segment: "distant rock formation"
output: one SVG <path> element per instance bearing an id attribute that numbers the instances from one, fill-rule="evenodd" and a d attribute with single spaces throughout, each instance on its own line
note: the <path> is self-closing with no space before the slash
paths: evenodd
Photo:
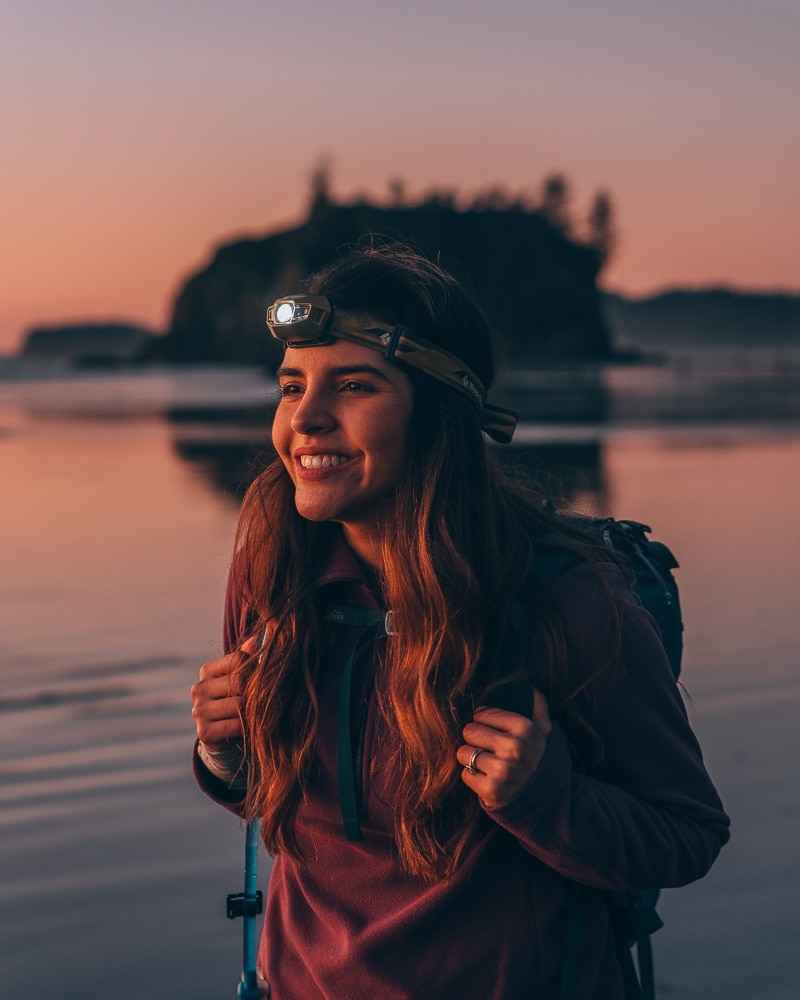
<path id="1" fill-rule="evenodd" d="M 613 329 L 615 346 L 634 350 L 664 352 L 687 350 L 800 348 L 800 294 L 751 293 L 721 288 L 704 290 L 671 290 L 649 298 L 635 299 L 609 293 L 602 296 L 603 307 L 609 326 Z"/>
<path id="2" fill-rule="evenodd" d="M 148 360 L 158 340 L 152 332 L 139 326 L 123 323 L 88 323 L 33 328 L 26 334 L 20 353 L 21 357 L 40 360 L 57 361 L 80 367 L 107 367 L 130 364 Z"/>
<path id="3" fill-rule="evenodd" d="M 220 247 L 209 265 L 189 279 L 178 295 L 162 352 L 170 360 L 277 363 L 282 350 L 269 336 L 264 321 L 266 307 L 275 297 L 292 292 L 299 278 L 321 267 L 342 247 L 372 234 L 405 242 L 431 257 L 438 255 L 442 264 L 470 287 L 496 328 L 500 345 L 508 360 L 564 358 L 599 359 L 610 356 L 610 336 L 600 309 L 597 276 L 604 258 L 601 247 L 575 241 L 543 211 L 495 200 L 463 210 L 457 209 L 449 195 L 434 196 L 417 205 L 335 204 L 322 190 L 315 199 L 306 222 L 297 228 L 254 239 L 242 240 Z"/>

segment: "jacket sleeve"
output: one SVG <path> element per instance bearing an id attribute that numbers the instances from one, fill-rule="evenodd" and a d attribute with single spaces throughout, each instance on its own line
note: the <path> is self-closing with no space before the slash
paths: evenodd
<path id="1" fill-rule="evenodd" d="M 231 789 L 226 782 L 215 776 L 206 766 L 198 754 L 198 741 L 195 741 L 192 758 L 192 768 L 195 779 L 201 791 L 216 803 L 222 806 L 240 817 L 244 817 L 244 797 L 241 792 Z"/>
<path id="2" fill-rule="evenodd" d="M 223 623 L 223 647 L 226 654 L 238 648 L 246 637 L 251 623 L 248 604 L 244 591 L 241 571 L 237 572 L 238 563 L 234 560 L 234 565 L 229 573 L 226 590 Z M 192 757 L 192 767 L 195 780 L 202 791 L 215 802 L 238 815 L 243 816 L 243 794 L 231 789 L 225 782 L 211 773 L 198 754 L 198 741 L 195 741 Z"/>
<path id="3" fill-rule="evenodd" d="M 576 770 L 570 750 L 587 730 L 566 719 L 555 723 L 538 769 L 511 801 L 486 813 L 548 867 L 580 883 L 604 889 L 666 888 L 683 885 L 705 875 L 729 836 L 729 822 L 702 760 L 702 755 L 652 617 L 639 606 L 616 567 L 595 568 L 585 565 L 566 571 L 553 586 L 552 595 L 560 609 L 565 630 L 570 679 L 581 690 L 575 701 L 576 714 L 593 730 L 602 746 L 602 760 L 584 772 Z"/>

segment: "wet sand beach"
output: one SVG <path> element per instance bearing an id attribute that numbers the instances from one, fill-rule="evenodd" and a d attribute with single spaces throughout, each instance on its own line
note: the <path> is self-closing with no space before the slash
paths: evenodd
<path id="1" fill-rule="evenodd" d="M 220 1000 L 235 997 L 239 971 L 241 926 L 225 918 L 225 895 L 241 888 L 244 837 L 237 820 L 208 802 L 193 786 L 189 762 L 194 730 L 188 690 L 202 661 L 219 654 L 223 587 L 238 504 L 232 481 L 220 489 L 224 465 L 242 441 L 264 436 L 249 426 L 168 420 L 169 406 L 208 403 L 207 388 L 97 379 L 93 387 L 0 385 L 0 681 L 0 998 L 73 1000 L 105 995 L 120 1000 Z M 733 824 L 733 837 L 710 876 L 693 886 L 664 893 L 660 911 L 666 925 L 654 939 L 659 996 L 687 1000 L 787 1000 L 796 996 L 800 965 L 795 939 L 800 923 L 800 808 L 797 803 L 800 619 L 800 426 L 796 378 L 774 415 L 665 420 L 652 399 L 637 411 L 629 395 L 616 395 L 602 421 L 525 423 L 520 438 L 551 457 L 580 503 L 647 522 L 677 552 L 686 631 L 684 682 L 692 700 L 689 711 Z M 263 388 L 243 374 L 230 389 L 256 399 Z"/>

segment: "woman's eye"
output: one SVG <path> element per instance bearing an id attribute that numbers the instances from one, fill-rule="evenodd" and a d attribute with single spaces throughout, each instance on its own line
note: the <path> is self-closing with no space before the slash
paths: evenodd
<path id="1" fill-rule="evenodd" d="M 279 386 L 278 393 L 280 398 L 284 398 L 288 396 L 293 396 L 298 394 L 302 391 L 300 385 L 293 383 L 286 383 Z"/>
<path id="2" fill-rule="evenodd" d="M 368 392 L 372 391 L 372 386 L 364 382 L 353 380 L 349 380 L 343 384 L 343 390 L 348 393 L 363 392 Z"/>

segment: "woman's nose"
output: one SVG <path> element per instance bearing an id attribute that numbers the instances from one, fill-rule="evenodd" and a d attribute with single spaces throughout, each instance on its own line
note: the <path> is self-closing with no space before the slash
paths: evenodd
<path id="1" fill-rule="evenodd" d="M 332 429 L 336 425 L 335 416 L 327 393 L 307 387 L 300 402 L 295 406 L 291 421 L 291 427 L 297 433 L 307 435 L 315 433 L 324 433 Z"/>

